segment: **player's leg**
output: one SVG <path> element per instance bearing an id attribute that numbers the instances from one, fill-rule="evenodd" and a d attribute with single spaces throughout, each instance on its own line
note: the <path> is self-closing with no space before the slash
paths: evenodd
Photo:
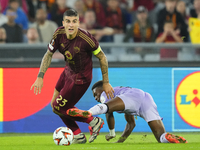
<path id="1" fill-rule="evenodd" d="M 77 121 L 79 121 L 84 122 L 89 124 L 92 130 L 91 135 L 89 139 L 89 141 L 90 143 L 94 141 L 99 134 L 100 129 L 102 128 L 104 123 L 103 119 L 102 119 L 98 117 L 94 117 L 92 116 L 88 118 L 76 117 L 72 117 Z M 88 88 L 90 84 L 89 82 L 88 84 L 82 85 L 75 85 L 75 88 L 74 89 L 76 94 L 75 95 L 74 100 L 79 100 L 81 98 Z"/>
<path id="2" fill-rule="evenodd" d="M 90 84 L 91 83 L 81 84 L 82 85 L 75 84 L 70 80 L 65 80 L 65 84 L 63 88 L 61 90 L 58 96 L 54 102 L 53 105 L 56 111 L 57 111 L 62 114 L 67 115 L 66 112 L 68 109 L 73 108 L 74 108 L 74 106 L 80 99 L 84 94 L 88 88 Z M 67 117 L 66 120 L 67 120 L 65 124 L 67 125 L 67 122 L 70 121 L 70 122 L 75 121 L 73 122 L 78 121 L 88 123 L 93 129 L 93 131 L 91 137 L 89 138 L 89 142 L 90 142 L 94 141 L 99 133 L 99 132 L 103 125 L 104 124 L 103 119 L 96 117 L 92 117 L 92 116 L 88 118 L 74 117 L 70 117 L 74 119 L 70 120 L 69 121 Z M 79 134 L 75 132 L 74 135 L 79 135 L 80 133 Z M 79 129 L 77 125 L 76 127 L 78 129 Z"/>
<path id="3" fill-rule="evenodd" d="M 187 142 L 183 137 L 171 134 L 172 133 L 166 133 L 165 130 L 164 126 L 162 122 L 162 120 L 155 120 L 148 122 L 148 123 L 154 135 L 158 142 L 163 143 L 187 143 Z"/>
<path id="4" fill-rule="evenodd" d="M 63 71 L 60 76 L 55 87 L 53 95 L 51 102 L 52 111 L 56 114 L 59 115 L 63 115 L 57 111 L 56 108 L 57 107 L 59 107 L 55 105 L 55 102 L 58 97 L 59 94 L 61 90 L 64 86 L 65 80 L 65 75 L 64 71 Z"/>
<path id="5" fill-rule="evenodd" d="M 66 84 L 70 84 L 69 85 L 73 82 L 70 82 L 68 79 L 66 83 L 65 75 L 64 70 L 62 74 L 61 74 L 59 79 L 57 83 L 54 91 L 53 96 L 51 103 L 52 109 L 53 107 L 53 112 L 60 116 L 60 117 L 66 126 L 70 128 L 73 131 L 74 135 L 74 139 L 73 143 L 84 143 L 86 142 L 86 138 L 84 134 L 83 134 L 73 118 L 67 115 L 66 114 L 65 106 L 67 102 L 67 100 L 63 98 L 63 96 L 65 92 L 63 90 L 69 91 L 70 93 L 71 89 L 70 88 L 68 89 L 65 88 Z M 90 118 L 88 122 L 89 122 L 94 118 Z"/>
<path id="6" fill-rule="evenodd" d="M 141 106 L 141 110 L 143 118 L 147 121 L 157 141 L 163 143 L 186 143 L 187 141 L 183 138 L 179 136 L 174 136 L 176 135 L 170 134 L 165 132 L 165 128 L 162 121 L 160 116 L 157 110 L 157 107 L 152 97 L 149 93 L 145 93 L 145 100 L 142 104 Z"/>
<path id="7" fill-rule="evenodd" d="M 93 115 L 97 115 L 104 114 L 108 112 L 121 111 L 125 109 L 125 105 L 122 99 L 118 97 L 116 97 L 106 103 L 102 104 L 98 104 L 94 106 L 87 111 L 88 110 L 73 109 L 73 108 L 68 110 L 67 113 L 69 115 L 75 117 L 80 117 L 87 118 Z"/>
<path id="8" fill-rule="evenodd" d="M 125 106 L 121 98 L 117 97 L 109 101 L 105 104 L 100 104 L 96 105 L 89 110 L 88 111 L 76 109 L 77 108 L 68 109 L 67 114 L 71 116 L 78 117 L 85 117 L 83 118 L 91 117 L 93 115 L 104 114 L 102 113 L 124 110 L 125 108 Z M 94 141 L 99 133 L 100 129 L 102 128 L 104 123 L 102 119 L 97 117 L 94 120 L 89 123 L 89 128 L 91 136 L 90 135 L 89 141 L 90 143 Z M 96 124 L 95 122 L 96 120 Z"/>
<path id="9" fill-rule="evenodd" d="M 165 129 L 163 124 L 161 120 L 155 120 L 148 122 L 148 124 L 150 127 L 155 137 L 158 142 L 162 142 L 160 140 L 161 135 L 164 133 L 165 133 Z"/>
<path id="10" fill-rule="evenodd" d="M 68 116 L 60 116 L 60 117 L 66 126 L 72 130 L 74 135 L 73 144 L 83 144 L 87 142 L 86 136 L 82 133 L 79 127 L 75 121 L 74 121 L 72 117 Z"/>
<path id="11" fill-rule="evenodd" d="M 53 103 L 58 96 L 59 94 L 59 90 L 58 92 L 55 88 L 54 91 L 53 96 L 51 102 L 52 111 L 56 114 L 60 116 L 64 115 L 60 113 L 54 109 Z"/>

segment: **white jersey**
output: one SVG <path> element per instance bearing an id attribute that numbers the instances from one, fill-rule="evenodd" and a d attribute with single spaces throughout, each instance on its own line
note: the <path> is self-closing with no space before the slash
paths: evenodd
<path id="1" fill-rule="evenodd" d="M 143 91 L 143 90 L 135 88 L 125 87 L 117 86 L 119 87 L 114 87 L 114 97 L 118 97 L 123 101 L 125 105 L 125 109 L 122 111 L 116 111 L 119 113 L 125 113 L 127 114 L 139 116 L 143 118 L 148 122 L 154 120 L 160 120 L 161 118 L 157 110 L 157 107 L 152 97 L 149 93 Z M 109 101 L 111 99 L 108 99 L 105 93 L 106 92 L 103 92 L 100 97 L 100 99 L 101 103 L 105 103 Z"/>

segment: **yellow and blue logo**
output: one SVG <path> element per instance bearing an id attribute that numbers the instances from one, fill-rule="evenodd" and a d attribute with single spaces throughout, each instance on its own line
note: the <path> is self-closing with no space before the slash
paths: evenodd
<path id="1" fill-rule="evenodd" d="M 175 95 L 175 106 L 178 113 L 182 120 L 188 124 L 189 125 L 196 128 L 200 128 L 200 71 L 195 71 L 197 72 L 193 72 L 184 77 L 177 87 Z"/>

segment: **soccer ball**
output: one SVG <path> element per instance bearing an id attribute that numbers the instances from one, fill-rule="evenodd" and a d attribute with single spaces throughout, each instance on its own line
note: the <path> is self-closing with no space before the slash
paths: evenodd
<path id="1" fill-rule="evenodd" d="M 71 145 L 74 137 L 72 130 L 66 127 L 60 127 L 56 129 L 53 134 L 53 139 L 56 145 L 62 145 L 66 146 Z"/>

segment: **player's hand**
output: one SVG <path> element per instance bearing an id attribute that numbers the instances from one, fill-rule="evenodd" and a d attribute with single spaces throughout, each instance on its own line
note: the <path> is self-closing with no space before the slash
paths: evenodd
<path id="1" fill-rule="evenodd" d="M 111 83 L 103 83 L 103 90 L 104 90 L 106 94 L 108 99 L 109 99 L 109 96 L 111 99 L 114 98 L 114 90 L 110 84 Z"/>
<path id="2" fill-rule="evenodd" d="M 105 137 L 108 142 L 111 138 L 112 139 L 116 137 L 117 136 L 112 136 L 109 134 L 108 133 Z"/>
<path id="3" fill-rule="evenodd" d="M 41 93 L 41 90 L 43 86 L 43 78 L 38 77 L 34 83 L 31 87 L 30 90 L 34 89 L 34 94 L 36 94 L 36 95 Z"/>

